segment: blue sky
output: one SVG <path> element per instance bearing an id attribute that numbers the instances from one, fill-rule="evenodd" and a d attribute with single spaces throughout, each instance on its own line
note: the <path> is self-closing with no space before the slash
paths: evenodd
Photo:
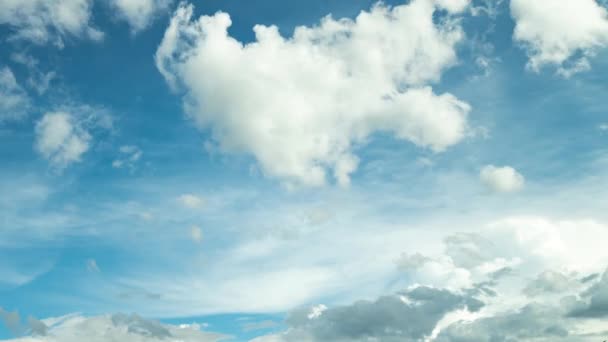
<path id="1" fill-rule="evenodd" d="M 608 127 L 607 76 L 608 16 L 605 2 L 592 0 L 537 1 L 511 0 L 313 1 L 262 1 L 76 0 L 61 2 L 31 0 L 0 3 L 0 311 L 0 339 L 12 341 L 76 341 L 85 336 L 91 340 L 157 341 L 163 337 L 183 341 L 304 341 L 487 341 L 491 340 L 594 341 L 606 336 L 608 277 L 606 186 Z"/>

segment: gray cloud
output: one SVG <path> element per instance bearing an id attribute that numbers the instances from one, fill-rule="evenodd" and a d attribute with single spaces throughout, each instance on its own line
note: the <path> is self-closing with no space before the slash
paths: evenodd
<path id="1" fill-rule="evenodd" d="M 580 295 L 581 299 L 572 304 L 572 308 L 569 313 L 569 316 L 574 317 L 608 317 L 608 270 L 606 270 L 599 281 Z"/>
<path id="2" fill-rule="evenodd" d="M 439 342 L 482 342 L 507 341 L 511 342 L 532 340 L 537 341 L 576 341 L 566 328 L 570 325 L 563 316 L 561 310 L 556 310 L 556 308 L 534 304 L 530 304 L 516 312 L 500 314 L 496 316 L 480 319 L 470 323 L 460 322 L 451 325 L 442 331 L 436 340 Z"/>
<path id="3" fill-rule="evenodd" d="M 524 292 L 527 296 L 534 296 L 546 293 L 560 293 L 577 287 L 580 283 L 571 277 L 562 273 L 550 270 L 540 273 L 537 278 L 533 280 L 525 287 Z"/>
<path id="4" fill-rule="evenodd" d="M 374 301 L 359 301 L 351 305 L 332 308 L 314 313 L 305 308 L 293 311 L 286 321 L 289 328 L 285 333 L 260 339 L 258 341 L 396 341 L 418 341 L 431 334 L 439 321 L 448 313 L 455 310 L 468 308 L 469 311 L 478 311 L 484 304 L 470 296 L 457 294 L 446 290 L 424 287 L 417 288 L 398 294 L 381 297 Z"/>

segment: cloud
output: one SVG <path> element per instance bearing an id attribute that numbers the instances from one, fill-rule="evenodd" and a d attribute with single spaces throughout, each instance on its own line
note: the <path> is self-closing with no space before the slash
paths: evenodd
<path id="1" fill-rule="evenodd" d="M 522 189 L 525 182 L 524 177 L 513 168 L 509 166 L 499 167 L 492 165 L 487 165 L 482 168 L 480 172 L 480 179 L 484 185 L 493 191 L 501 193 L 509 193 L 518 191 Z"/>
<path id="2" fill-rule="evenodd" d="M 603 274 L 600 280 L 589 289 L 581 294 L 581 300 L 574 302 L 572 306 L 569 316 L 574 317 L 596 317 L 603 318 L 608 317 L 608 269 Z"/>
<path id="3" fill-rule="evenodd" d="M 11 56 L 11 60 L 16 63 L 24 65 L 28 70 L 29 74 L 30 74 L 27 80 L 27 85 L 38 93 L 38 95 L 42 95 L 46 93 L 52 81 L 57 77 L 57 73 L 53 71 L 43 72 L 38 68 L 39 61 L 35 58 L 31 56 L 24 53 L 12 53 Z"/>
<path id="4" fill-rule="evenodd" d="M 483 303 L 473 298 L 453 293 L 447 290 L 438 289 L 427 287 L 417 287 L 400 293 L 381 297 L 373 301 L 362 300 L 351 305 L 329 308 L 315 315 L 311 315 L 311 309 L 307 308 L 294 310 L 285 321 L 289 328 L 283 333 L 255 339 L 256 342 L 273 341 L 346 341 L 420 341 L 431 335 L 438 323 L 446 314 L 459 309 L 467 309 L 474 312 L 483 307 Z"/>
<path id="5" fill-rule="evenodd" d="M 95 259 L 88 259 L 86 263 L 87 272 L 88 271 L 92 273 L 100 273 L 101 271 Z"/>
<path id="6" fill-rule="evenodd" d="M 142 150 L 139 147 L 131 145 L 124 145 L 119 148 L 120 157 L 116 159 L 112 162 L 112 167 L 120 169 L 126 167 L 132 170 L 135 168 L 136 164 L 141 158 L 143 154 Z"/>
<path id="7" fill-rule="evenodd" d="M 581 341 L 569 335 L 568 327 L 570 326 L 564 317 L 562 312 L 554 307 L 531 304 L 513 313 L 502 313 L 492 317 L 479 319 L 473 322 L 459 322 L 451 325 L 442 331 L 435 341 L 440 342 L 465 342 L 518 341 L 575 341 Z"/>
<path id="8" fill-rule="evenodd" d="M 403 253 L 397 262 L 399 268 L 405 270 L 414 270 L 418 269 L 428 263 L 434 260 L 421 254 L 417 252 L 418 253 L 411 254 Z"/>
<path id="9" fill-rule="evenodd" d="M 563 0 L 559 1 L 547 0 L 528 1 L 524 0 L 512 0 L 510 6 L 511 14 L 515 22 L 515 27 L 513 39 L 522 44 L 528 55 L 529 59 L 528 67 L 537 73 L 542 66 L 551 65 L 558 67 L 558 73 L 567 78 L 574 73 L 590 69 L 589 57 L 593 56 L 598 49 L 606 47 L 608 43 L 608 15 L 606 9 L 598 4 L 595 0 Z"/>
<path id="10" fill-rule="evenodd" d="M 204 200 L 198 196 L 193 194 L 183 194 L 178 197 L 178 200 L 182 206 L 183 206 L 190 209 L 194 209 L 202 207 L 204 204 Z"/>
<path id="11" fill-rule="evenodd" d="M 444 70 L 457 62 L 455 48 L 465 34 L 451 15 L 436 16 L 436 6 L 430 0 L 416 0 L 409 4 L 393 7 L 378 4 L 369 11 L 361 12 L 355 20 L 324 17 L 317 26 L 296 28 L 292 37 L 282 37 L 275 26 L 255 25 L 256 42 L 243 44 L 227 34 L 232 21 L 229 15 L 221 12 L 193 20 L 193 6 L 182 4 L 176 11 L 156 53 L 156 66 L 172 88 L 185 90 L 184 109 L 201 129 L 210 129 L 221 151 L 249 153 L 254 156 L 265 175 L 278 178 L 286 185 L 317 186 L 325 184 L 329 171 L 337 183 L 348 186 L 351 174 L 357 169 L 359 160 L 353 152 L 354 147 L 365 143 L 374 132 L 389 132 L 398 138 L 439 153 L 462 140 L 467 135 L 467 116 L 470 106 L 449 93 L 435 94 L 429 84 L 439 80 Z M 461 8 L 452 2 L 442 1 L 448 10 Z"/>
<path id="12" fill-rule="evenodd" d="M 0 122 L 19 119 L 26 115 L 30 105 L 30 101 L 27 94 L 17 82 L 15 77 L 11 70 L 8 67 L 0 68 Z"/>
<path id="13" fill-rule="evenodd" d="M 31 318 L 28 321 L 30 336 L 16 339 L 6 340 L 12 342 L 75 342 L 86 341 L 95 342 L 118 341 L 146 342 L 159 341 L 204 342 L 220 341 L 228 336 L 201 331 L 197 324 L 176 326 L 145 319 L 135 314 L 131 315 L 117 314 L 112 315 L 89 317 L 85 317 L 77 315 L 46 319 L 41 321 Z"/>
<path id="14" fill-rule="evenodd" d="M 112 6 L 118 11 L 119 17 L 127 21 L 131 27 L 132 31 L 136 33 L 145 29 L 151 24 L 154 19 L 164 12 L 168 13 L 169 9 L 173 2 L 173 0 L 111 0 Z"/>
<path id="15" fill-rule="evenodd" d="M 201 228 L 197 226 L 192 226 L 190 230 L 190 236 L 193 241 L 199 243 L 203 240 L 203 233 Z"/>
<path id="16" fill-rule="evenodd" d="M 580 285 L 575 279 L 563 273 L 551 270 L 546 270 L 538 275 L 538 277 L 529 283 L 524 290 L 524 293 L 529 296 L 534 296 L 546 293 L 562 293 L 577 287 Z"/>
<path id="17" fill-rule="evenodd" d="M 75 118 L 69 113 L 63 112 L 48 112 L 36 125 L 36 149 L 42 156 L 50 161 L 52 165 L 56 167 L 60 170 L 75 162 L 79 162 L 82 156 L 89 148 L 91 137 L 89 133 L 75 122 Z"/>
<path id="18" fill-rule="evenodd" d="M 15 334 L 19 333 L 21 328 L 20 317 L 18 313 L 19 312 L 11 312 L 7 311 L 0 307 L 0 319 L 4 324 L 7 328 L 10 331 L 14 334 Z"/>
<path id="19" fill-rule="evenodd" d="M 99 129 L 104 130 L 110 130 L 112 127 L 112 117 L 103 109 L 84 105 L 82 106 L 68 106 L 57 111 L 51 112 L 47 112 L 37 123 L 35 128 L 36 136 L 35 148 L 42 156 L 50 162 L 53 167 L 60 171 L 72 164 L 81 161 L 82 155 L 88 151 L 92 142 L 92 131 Z"/>
<path id="20" fill-rule="evenodd" d="M 20 40 L 26 40 L 38 44 L 52 43 L 62 48 L 66 39 L 73 38 L 89 39 L 97 41 L 103 39 L 103 33 L 90 25 L 93 0 L 64 0 L 60 1 L 48 0 L 9 0 L 0 2 L 0 24 L 8 25 L 14 33 L 9 39 Z"/>
<path id="21" fill-rule="evenodd" d="M 80 156 L 89 149 L 90 134 L 75 125 L 74 120 L 71 114 L 63 112 L 48 112 L 36 125 L 36 134 L 37 136 L 36 147 L 39 152 L 53 164 L 60 168 L 64 168 L 71 163 L 80 161 Z"/>

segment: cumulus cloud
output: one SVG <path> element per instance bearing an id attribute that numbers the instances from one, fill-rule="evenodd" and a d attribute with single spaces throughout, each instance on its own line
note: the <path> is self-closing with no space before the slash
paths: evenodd
<path id="1" fill-rule="evenodd" d="M 99 40 L 103 39 L 103 33 L 90 25 L 93 0 L 64 0 L 60 1 L 50 0 L 7 0 L 0 3 L 0 24 L 8 25 L 13 33 L 10 39 L 27 40 L 39 44 L 52 43 L 62 48 L 66 39 L 73 38 L 81 38 Z"/>
<path id="2" fill-rule="evenodd" d="M 492 165 L 487 165 L 482 168 L 480 172 L 480 179 L 484 185 L 493 191 L 503 193 L 509 193 L 518 191 L 523 188 L 525 181 L 523 176 L 513 168 L 509 166 L 499 167 Z"/>
<path id="3" fill-rule="evenodd" d="M 8 67 L 0 68 L 0 124 L 4 121 L 18 119 L 24 116 L 27 112 L 30 101 L 28 95 L 18 83 L 12 71 Z"/>
<path id="4" fill-rule="evenodd" d="M 514 40 L 522 44 L 529 57 L 528 67 L 535 72 L 545 65 L 553 65 L 558 67 L 558 73 L 567 77 L 574 73 L 590 69 L 589 57 L 594 55 L 599 48 L 605 47 L 608 43 L 608 12 L 595 0 L 563 0 L 559 1 L 547 0 L 530 1 L 526 0 L 512 0 L 510 6 L 511 14 L 515 22 Z"/>
<path id="5" fill-rule="evenodd" d="M 328 171 L 341 186 L 349 184 L 350 176 L 357 168 L 359 161 L 352 148 L 363 143 L 376 131 L 390 132 L 397 138 L 439 152 L 461 141 L 467 133 L 467 116 L 470 106 L 449 93 L 435 94 L 429 84 L 439 80 L 443 71 L 457 61 L 455 47 L 464 36 L 461 28 L 450 13 L 461 10 L 467 1 L 447 1 L 415 0 L 408 4 L 394 7 L 378 4 L 369 11 L 361 12 L 354 20 L 325 17 L 314 27 L 297 27 L 292 37 L 283 37 L 275 26 L 255 25 L 256 42 L 245 44 L 228 35 L 228 29 L 232 23 L 229 15 L 221 12 L 193 20 L 193 6 L 181 5 L 176 11 L 156 53 L 156 66 L 172 88 L 185 90 L 184 103 L 185 110 L 201 129 L 210 129 L 219 148 L 224 151 L 251 153 L 256 159 L 265 175 L 278 178 L 288 185 L 315 186 L 325 184 Z M 436 20 L 437 7 L 448 10 Z"/>
<path id="6" fill-rule="evenodd" d="M 74 118 L 71 114 L 64 112 L 48 112 L 36 125 L 36 149 L 42 156 L 50 161 L 53 166 L 62 169 L 75 162 L 79 162 L 83 154 L 89 149 L 89 145 L 91 138 L 90 134 L 76 123 Z"/>
<path id="7" fill-rule="evenodd" d="M 478 311 L 484 304 L 473 298 L 453 293 L 447 290 L 438 289 L 427 287 L 417 287 L 394 295 L 380 297 L 374 301 L 359 301 L 351 305 L 329 308 L 315 315 L 311 314 L 312 310 L 307 308 L 297 309 L 290 314 L 286 321 L 289 328 L 285 333 L 263 337 L 253 341 L 259 342 L 272 341 L 345 341 L 420 341 L 430 336 L 440 320 L 448 313 L 460 309 L 467 309 L 471 311 Z"/>
<path id="8" fill-rule="evenodd" d="M 157 17 L 164 12 L 168 13 L 170 7 L 174 0 L 111 0 L 112 6 L 117 10 L 120 17 L 128 22 L 133 32 L 135 33 L 147 28 L 153 21 Z"/>
<path id="9" fill-rule="evenodd" d="M 582 341 L 569 334 L 570 325 L 563 316 L 563 312 L 553 307 L 531 304 L 517 311 L 499 314 L 495 316 L 481 319 L 471 322 L 459 322 L 451 325 L 442 331 L 435 341 L 442 342 L 461 342 L 522 341 L 542 341 L 546 342 L 555 341 Z"/>
<path id="10" fill-rule="evenodd" d="M 201 331 L 200 326 L 195 324 L 175 326 L 145 319 L 137 315 L 115 314 L 111 315 L 92 317 L 85 317 L 77 315 L 46 319 L 41 321 L 32 318 L 28 319 L 28 324 L 30 336 L 8 340 L 12 342 L 74 342 L 87 341 L 96 342 L 119 341 L 147 342 L 158 341 L 203 342 L 220 341 L 228 336 Z M 16 319 L 20 321 L 17 314 Z"/>
<path id="11" fill-rule="evenodd" d="M 561 293 L 576 288 L 581 284 L 571 276 L 552 270 L 546 270 L 538 275 L 538 277 L 529 283 L 524 290 L 524 293 L 529 296 L 534 296 L 545 293 Z"/>
<path id="12" fill-rule="evenodd" d="M 603 318 L 608 317 L 608 270 L 606 270 L 600 280 L 589 289 L 581 294 L 581 299 L 571 304 L 571 312 L 568 314 L 573 317 L 598 317 Z"/>
<path id="13" fill-rule="evenodd" d="M 112 120 L 108 113 L 101 109 L 94 108 L 89 106 L 72 106 L 53 112 L 47 112 L 37 123 L 35 128 L 36 136 L 35 149 L 58 170 L 62 170 L 71 164 L 81 161 L 82 155 L 88 151 L 92 142 L 92 136 L 91 131 L 97 129 L 108 130 L 112 128 Z"/>

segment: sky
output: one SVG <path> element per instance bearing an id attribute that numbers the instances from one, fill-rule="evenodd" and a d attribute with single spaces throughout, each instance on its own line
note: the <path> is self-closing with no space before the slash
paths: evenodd
<path id="1" fill-rule="evenodd" d="M 278 1 L 196 0 L 3 0 L 0 11 L 0 340 L 16 342 L 195 341 L 309 342 L 402 341 L 542 341 L 587 342 L 608 339 L 608 143 L 608 2 L 601 0 L 412 0 L 408 1 L 338 0 Z"/>

